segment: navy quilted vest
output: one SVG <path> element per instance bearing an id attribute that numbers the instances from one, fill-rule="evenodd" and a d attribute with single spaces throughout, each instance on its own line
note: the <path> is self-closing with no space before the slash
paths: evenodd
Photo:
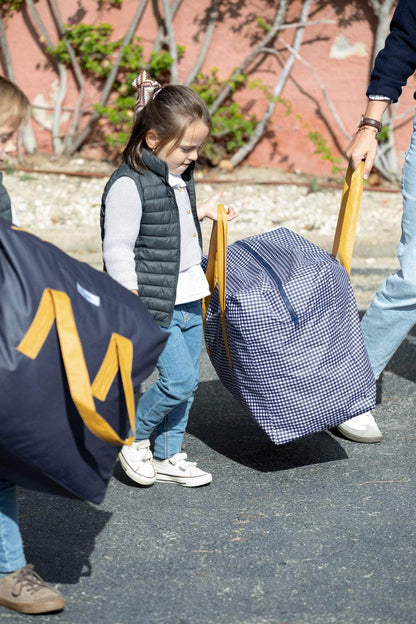
<path id="1" fill-rule="evenodd" d="M 163 327 L 169 327 L 175 302 L 180 260 L 180 227 L 178 210 L 173 189 L 168 183 L 168 169 L 166 163 L 154 156 L 147 150 L 143 150 L 143 161 L 147 168 L 139 173 L 123 163 L 112 175 L 103 192 L 100 220 L 102 240 L 104 236 L 105 200 L 111 186 L 120 177 L 127 176 L 133 179 L 136 184 L 142 203 L 143 214 L 134 250 L 139 295 L 156 322 Z M 196 209 L 196 201 L 193 177 L 193 166 L 191 165 L 182 176 L 186 183 L 200 244 L 202 248 L 202 236 Z"/>

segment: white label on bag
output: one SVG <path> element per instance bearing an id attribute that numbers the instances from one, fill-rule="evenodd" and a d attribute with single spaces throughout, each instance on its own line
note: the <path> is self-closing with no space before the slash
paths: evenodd
<path id="1" fill-rule="evenodd" d="M 100 297 L 92 293 L 84 288 L 78 283 L 77 284 L 77 290 L 79 294 L 83 297 L 89 302 L 97 307 L 100 306 Z"/>

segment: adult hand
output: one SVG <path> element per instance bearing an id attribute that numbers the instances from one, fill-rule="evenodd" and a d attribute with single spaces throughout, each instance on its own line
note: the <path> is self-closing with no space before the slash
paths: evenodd
<path id="1" fill-rule="evenodd" d="M 353 170 L 357 168 L 361 161 L 364 161 L 363 178 L 367 179 L 372 169 L 376 154 L 377 148 L 377 142 L 376 133 L 372 127 L 363 127 L 356 133 L 346 148 L 345 153 Z"/>
<path id="2" fill-rule="evenodd" d="M 377 149 L 377 134 L 376 129 L 372 126 L 363 126 L 357 131 L 349 144 L 345 149 L 345 153 L 353 170 L 357 168 L 361 161 L 364 161 L 363 178 L 367 179 L 373 166 Z M 384 112 L 390 102 L 387 98 L 381 99 L 369 99 L 364 112 L 364 118 L 372 119 L 377 121 L 382 119 Z"/>

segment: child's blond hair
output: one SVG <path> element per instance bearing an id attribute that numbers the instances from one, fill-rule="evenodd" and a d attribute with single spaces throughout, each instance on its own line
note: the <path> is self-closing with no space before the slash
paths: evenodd
<path id="1" fill-rule="evenodd" d="M 30 105 L 29 101 L 25 95 L 16 85 L 0 75 L 0 126 L 9 126 L 13 128 L 19 127 L 22 122 L 26 122 L 29 118 L 30 112 Z"/>

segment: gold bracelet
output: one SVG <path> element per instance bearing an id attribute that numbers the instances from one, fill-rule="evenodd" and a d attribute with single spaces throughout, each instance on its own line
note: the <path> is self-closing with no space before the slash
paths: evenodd
<path id="1" fill-rule="evenodd" d="M 376 139 L 379 132 L 375 127 L 371 126 L 361 125 L 356 132 L 357 133 L 358 133 L 366 129 L 368 129 L 374 132 L 374 136 Z"/>

